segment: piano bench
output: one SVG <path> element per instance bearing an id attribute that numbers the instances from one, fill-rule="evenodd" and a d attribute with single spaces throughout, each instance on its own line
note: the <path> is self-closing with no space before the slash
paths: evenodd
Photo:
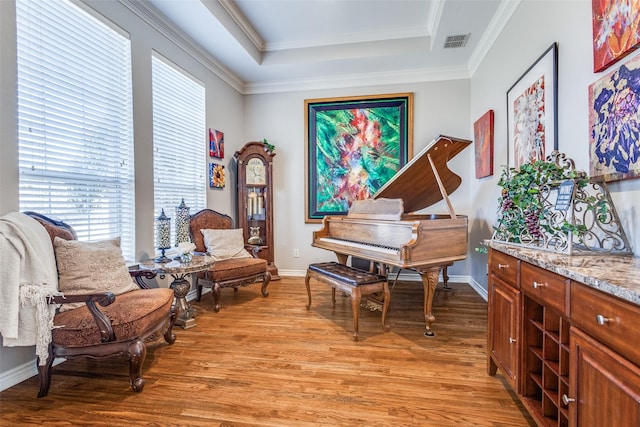
<path id="1" fill-rule="evenodd" d="M 307 270 L 305 281 L 308 297 L 308 303 L 306 307 L 309 311 L 311 304 L 310 279 L 314 279 L 332 287 L 332 302 L 335 306 L 335 295 L 336 289 L 350 295 L 352 308 L 354 329 L 353 338 L 354 342 L 358 340 L 358 322 L 361 297 L 382 292 L 384 296 L 382 308 L 382 322 L 383 330 L 388 331 L 389 327 L 385 325 L 386 315 L 390 301 L 390 293 L 386 276 L 376 274 L 334 262 L 327 262 L 322 263 L 310 264 Z"/>

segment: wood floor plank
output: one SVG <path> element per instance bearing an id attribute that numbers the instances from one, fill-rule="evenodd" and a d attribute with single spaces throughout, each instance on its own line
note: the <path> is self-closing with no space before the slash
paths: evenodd
<path id="1" fill-rule="evenodd" d="M 336 307 L 331 306 L 331 288 L 312 281 L 312 307 L 306 310 L 307 296 L 303 278 L 284 278 L 269 285 L 270 296 L 263 299 L 257 286 L 222 292 L 222 308 L 218 314 L 213 312 L 211 294 L 204 295 L 201 302 L 191 304 L 198 309 L 197 327 L 187 330 L 176 328 L 177 340 L 172 347 L 162 342 L 150 343 L 143 372 L 146 383 L 143 393 L 134 393 L 128 385 L 128 364 L 122 359 L 95 360 L 83 359 L 68 361 L 54 368 L 49 396 L 37 400 L 38 383 L 35 377 L 0 393 L 0 425 L 85 425 L 108 426 L 118 425 L 207 426 L 233 427 L 262 426 L 522 426 L 534 425 L 500 374 L 493 378 L 486 374 L 486 303 L 466 284 L 452 284 L 448 291 L 439 286 L 434 299 L 435 337 L 426 339 L 422 309 L 422 284 L 415 282 L 399 282 L 394 290 L 387 320 L 391 331 L 383 332 L 379 313 L 361 309 L 358 343 L 350 340 L 353 325 L 350 298 L 337 297 Z"/>

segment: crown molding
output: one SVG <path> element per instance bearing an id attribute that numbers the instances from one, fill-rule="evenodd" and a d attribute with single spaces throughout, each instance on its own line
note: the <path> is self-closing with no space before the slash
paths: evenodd
<path id="1" fill-rule="evenodd" d="M 188 54 L 198 62 L 237 91 L 242 93 L 244 88 L 244 83 L 235 74 L 200 47 L 198 43 L 187 35 L 181 30 L 165 19 L 152 5 L 147 2 L 132 0 L 117 0 L 123 5 L 179 48 Z"/>
<path id="2" fill-rule="evenodd" d="M 509 21 L 523 0 L 502 0 L 496 13 L 487 28 L 470 58 L 468 63 L 468 67 L 470 71 L 470 75 L 473 76 L 502 31 Z"/>
<path id="3" fill-rule="evenodd" d="M 443 68 L 408 70 L 404 71 L 380 72 L 306 79 L 295 79 L 283 81 L 259 83 L 247 83 L 243 94 L 247 95 L 299 91 L 332 89 L 373 86 L 405 84 L 466 79 L 470 78 L 469 70 L 465 67 L 441 67 Z"/>

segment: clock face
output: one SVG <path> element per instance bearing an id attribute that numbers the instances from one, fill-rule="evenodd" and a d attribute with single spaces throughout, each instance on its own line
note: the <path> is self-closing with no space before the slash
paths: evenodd
<path id="1" fill-rule="evenodd" d="M 264 163 L 260 159 L 256 158 L 252 158 L 247 162 L 246 171 L 246 184 L 262 185 L 266 184 L 266 168 Z"/>

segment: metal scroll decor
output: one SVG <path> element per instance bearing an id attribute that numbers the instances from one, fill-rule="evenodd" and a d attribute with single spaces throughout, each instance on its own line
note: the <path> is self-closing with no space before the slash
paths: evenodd
<path id="1" fill-rule="evenodd" d="M 539 161 L 524 169 L 505 171 L 500 182 L 503 188 L 499 201 L 500 206 L 492 240 L 537 249 L 568 254 L 632 254 L 631 249 L 605 182 L 588 178 L 585 172 L 575 170 L 574 161 L 555 150 L 545 161 Z"/>

